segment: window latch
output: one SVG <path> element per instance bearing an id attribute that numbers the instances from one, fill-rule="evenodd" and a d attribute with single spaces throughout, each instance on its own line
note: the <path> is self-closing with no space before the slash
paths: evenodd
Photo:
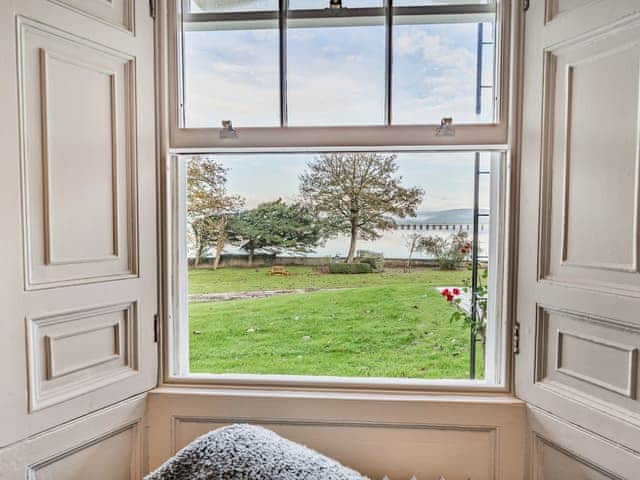
<path id="1" fill-rule="evenodd" d="M 513 326 L 512 344 L 512 348 L 513 354 L 517 355 L 518 354 L 520 353 L 520 326 L 519 322 L 515 322 Z"/>
<path id="2" fill-rule="evenodd" d="M 231 120 L 222 120 L 222 128 L 220 131 L 220 139 L 234 139 L 238 138 L 238 133 L 233 127 Z"/>
<path id="3" fill-rule="evenodd" d="M 439 126 L 435 130 L 435 135 L 440 137 L 443 136 L 455 136 L 455 129 L 453 125 L 453 117 L 445 117 L 442 118 Z"/>

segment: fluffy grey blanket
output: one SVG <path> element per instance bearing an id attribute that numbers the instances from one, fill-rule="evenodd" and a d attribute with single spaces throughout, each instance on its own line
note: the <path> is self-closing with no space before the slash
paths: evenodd
<path id="1" fill-rule="evenodd" d="M 258 426 L 239 424 L 218 429 L 200 437 L 184 448 L 148 476 L 144 480 L 338 480 L 367 480 L 363 476 L 331 459 L 303 446 L 283 438 L 271 431 Z"/>

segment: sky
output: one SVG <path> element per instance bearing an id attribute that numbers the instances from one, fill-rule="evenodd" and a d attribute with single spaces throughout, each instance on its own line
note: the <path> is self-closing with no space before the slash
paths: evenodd
<path id="1" fill-rule="evenodd" d="M 473 164 L 474 154 L 454 152 L 446 153 L 425 152 L 417 153 L 402 152 L 397 155 L 398 174 L 402 179 L 402 184 L 407 187 L 419 186 L 426 192 L 418 211 L 432 211 L 473 207 Z M 222 154 L 215 156 L 228 170 L 228 187 L 229 191 L 246 199 L 246 208 L 252 208 L 261 203 L 281 198 L 286 201 L 295 201 L 299 195 L 299 175 L 305 171 L 307 162 L 315 158 L 317 154 Z M 488 185 L 483 185 L 481 199 L 481 208 L 488 208 Z"/>
<path id="2" fill-rule="evenodd" d="M 385 73 L 385 28 L 380 18 L 380 25 L 353 27 L 289 28 L 287 34 L 287 98 L 290 126 L 344 125 L 375 125 L 384 123 Z M 185 96 L 187 127 L 218 127 L 223 119 L 233 121 L 234 126 L 279 126 L 279 45 L 277 24 L 274 20 L 270 28 L 256 30 L 186 31 L 184 40 Z M 392 117 L 395 124 L 438 123 L 442 117 L 453 116 L 454 122 L 491 121 L 491 89 L 485 90 L 482 115 L 475 115 L 475 95 L 477 24 L 454 24 L 402 25 L 397 22 L 393 32 Z M 217 0 L 218 5 L 234 5 L 238 8 L 272 8 L 278 3 L 273 0 Z M 291 9 L 317 5 L 326 6 L 328 0 L 291 0 Z M 486 46 L 484 72 L 493 72 L 493 46 Z M 346 6 L 369 6 L 381 3 L 374 0 L 344 0 Z M 433 0 L 428 2 L 406 1 L 393 4 L 445 3 Z M 492 83 L 492 75 L 485 75 L 483 83 Z M 487 39 L 492 34 L 487 26 Z"/>

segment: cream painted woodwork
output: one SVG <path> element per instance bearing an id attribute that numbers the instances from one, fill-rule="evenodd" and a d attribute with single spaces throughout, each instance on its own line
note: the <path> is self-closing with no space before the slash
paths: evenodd
<path id="1" fill-rule="evenodd" d="M 530 454 L 530 479 L 537 480 L 636 480 L 640 469 L 640 461 L 636 453 L 574 425 L 569 424 L 538 408 L 530 407 L 528 411 L 528 427 L 530 431 L 528 439 L 528 447 Z"/>
<path id="2" fill-rule="evenodd" d="M 46 27 L 20 17 L 17 24 L 20 48 L 20 101 L 23 126 L 24 223 L 26 242 L 26 289 L 34 289 L 137 276 L 137 242 L 135 138 L 135 59 L 74 38 L 57 29 Z"/>
<path id="3" fill-rule="evenodd" d="M 129 0 L 8 0 L 0 2 L 0 106 L 0 144 L 2 148 L 0 187 L 0 322 L 3 330 L 0 336 L 0 426 L 0 478 L 44 479 L 70 478 L 138 478 L 143 464 L 139 446 L 142 432 L 139 424 L 144 397 L 136 400 L 136 417 L 120 418 L 116 412 L 129 411 L 127 400 L 156 386 L 157 345 L 154 341 L 154 316 L 157 311 L 156 184 L 154 70 L 154 23 L 149 14 L 149 2 Z M 112 411 L 109 406 L 125 401 Z M 105 413 L 91 414 L 106 407 Z"/>
<path id="4" fill-rule="evenodd" d="M 232 423 L 240 422 L 258 424 L 333 457 L 375 479 L 388 475 L 392 478 L 407 479 L 414 475 L 420 479 L 438 478 L 441 473 L 450 479 L 497 480 L 515 480 L 523 477 L 525 408 L 522 402 L 508 397 L 454 397 L 446 396 L 339 394 L 273 391 L 211 390 L 161 388 L 148 393 L 149 449 L 149 466 L 152 470 L 195 438 L 213 429 Z"/>
<path id="5" fill-rule="evenodd" d="M 516 359 L 516 394 L 529 404 L 528 444 L 529 478 L 536 480 L 569 478 L 584 479 L 634 479 L 640 471 L 640 316 L 639 211 L 640 189 L 640 3 L 636 0 L 532 0 L 525 17 L 523 96 L 519 214 L 519 247 L 516 320 L 520 325 L 520 352 Z"/>
<path id="6" fill-rule="evenodd" d="M 106 23 L 132 32 L 134 31 L 134 17 L 135 13 L 134 8 L 135 0 L 119 0 L 115 1 L 111 0 L 49 0 L 55 2 Z"/>
<path id="7" fill-rule="evenodd" d="M 139 480 L 144 472 L 144 441 L 146 394 L 142 394 L 69 423 L 29 438 L 0 450 L 0 478 L 8 480 L 18 479 L 37 480 Z"/>

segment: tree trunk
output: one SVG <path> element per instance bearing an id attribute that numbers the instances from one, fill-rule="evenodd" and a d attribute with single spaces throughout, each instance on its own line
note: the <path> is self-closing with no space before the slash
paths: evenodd
<path id="1" fill-rule="evenodd" d="M 358 227 L 352 222 L 351 231 L 351 236 L 350 245 L 347 258 L 346 263 L 350 264 L 353 263 L 355 257 L 357 237 L 358 233 Z"/>
<path id="2" fill-rule="evenodd" d="M 198 267 L 200 264 L 204 255 L 206 248 L 202 243 L 201 243 L 198 249 L 196 259 L 196 265 L 194 266 Z"/>
<path id="3" fill-rule="evenodd" d="M 251 267 L 253 266 L 253 261 L 254 251 L 255 250 L 252 249 L 248 250 L 248 266 Z"/>
<path id="4" fill-rule="evenodd" d="M 412 256 L 414 252 L 416 243 L 417 243 L 417 238 L 413 238 L 411 242 L 409 254 L 408 258 L 405 265 L 405 273 L 411 273 L 412 269 Z"/>
<path id="5" fill-rule="evenodd" d="M 200 261 L 201 252 L 202 248 L 200 238 L 197 229 L 193 226 L 192 225 L 193 234 L 194 232 L 195 245 L 195 249 L 194 268 L 198 268 Z"/>
<path id="6" fill-rule="evenodd" d="M 227 219 L 226 215 L 222 215 L 219 220 L 218 225 L 218 234 L 216 244 L 216 254 L 213 266 L 213 270 L 217 270 L 220 260 L 223 249 L 226 242 L 226 231 Z"/>
<path id="7" fill-rule="evenodd" d="M 413 247 L 410 251 L 410 252 L 405 265 L 405 273 L 411 273 L 412 269 L 412 261 Z"/>

